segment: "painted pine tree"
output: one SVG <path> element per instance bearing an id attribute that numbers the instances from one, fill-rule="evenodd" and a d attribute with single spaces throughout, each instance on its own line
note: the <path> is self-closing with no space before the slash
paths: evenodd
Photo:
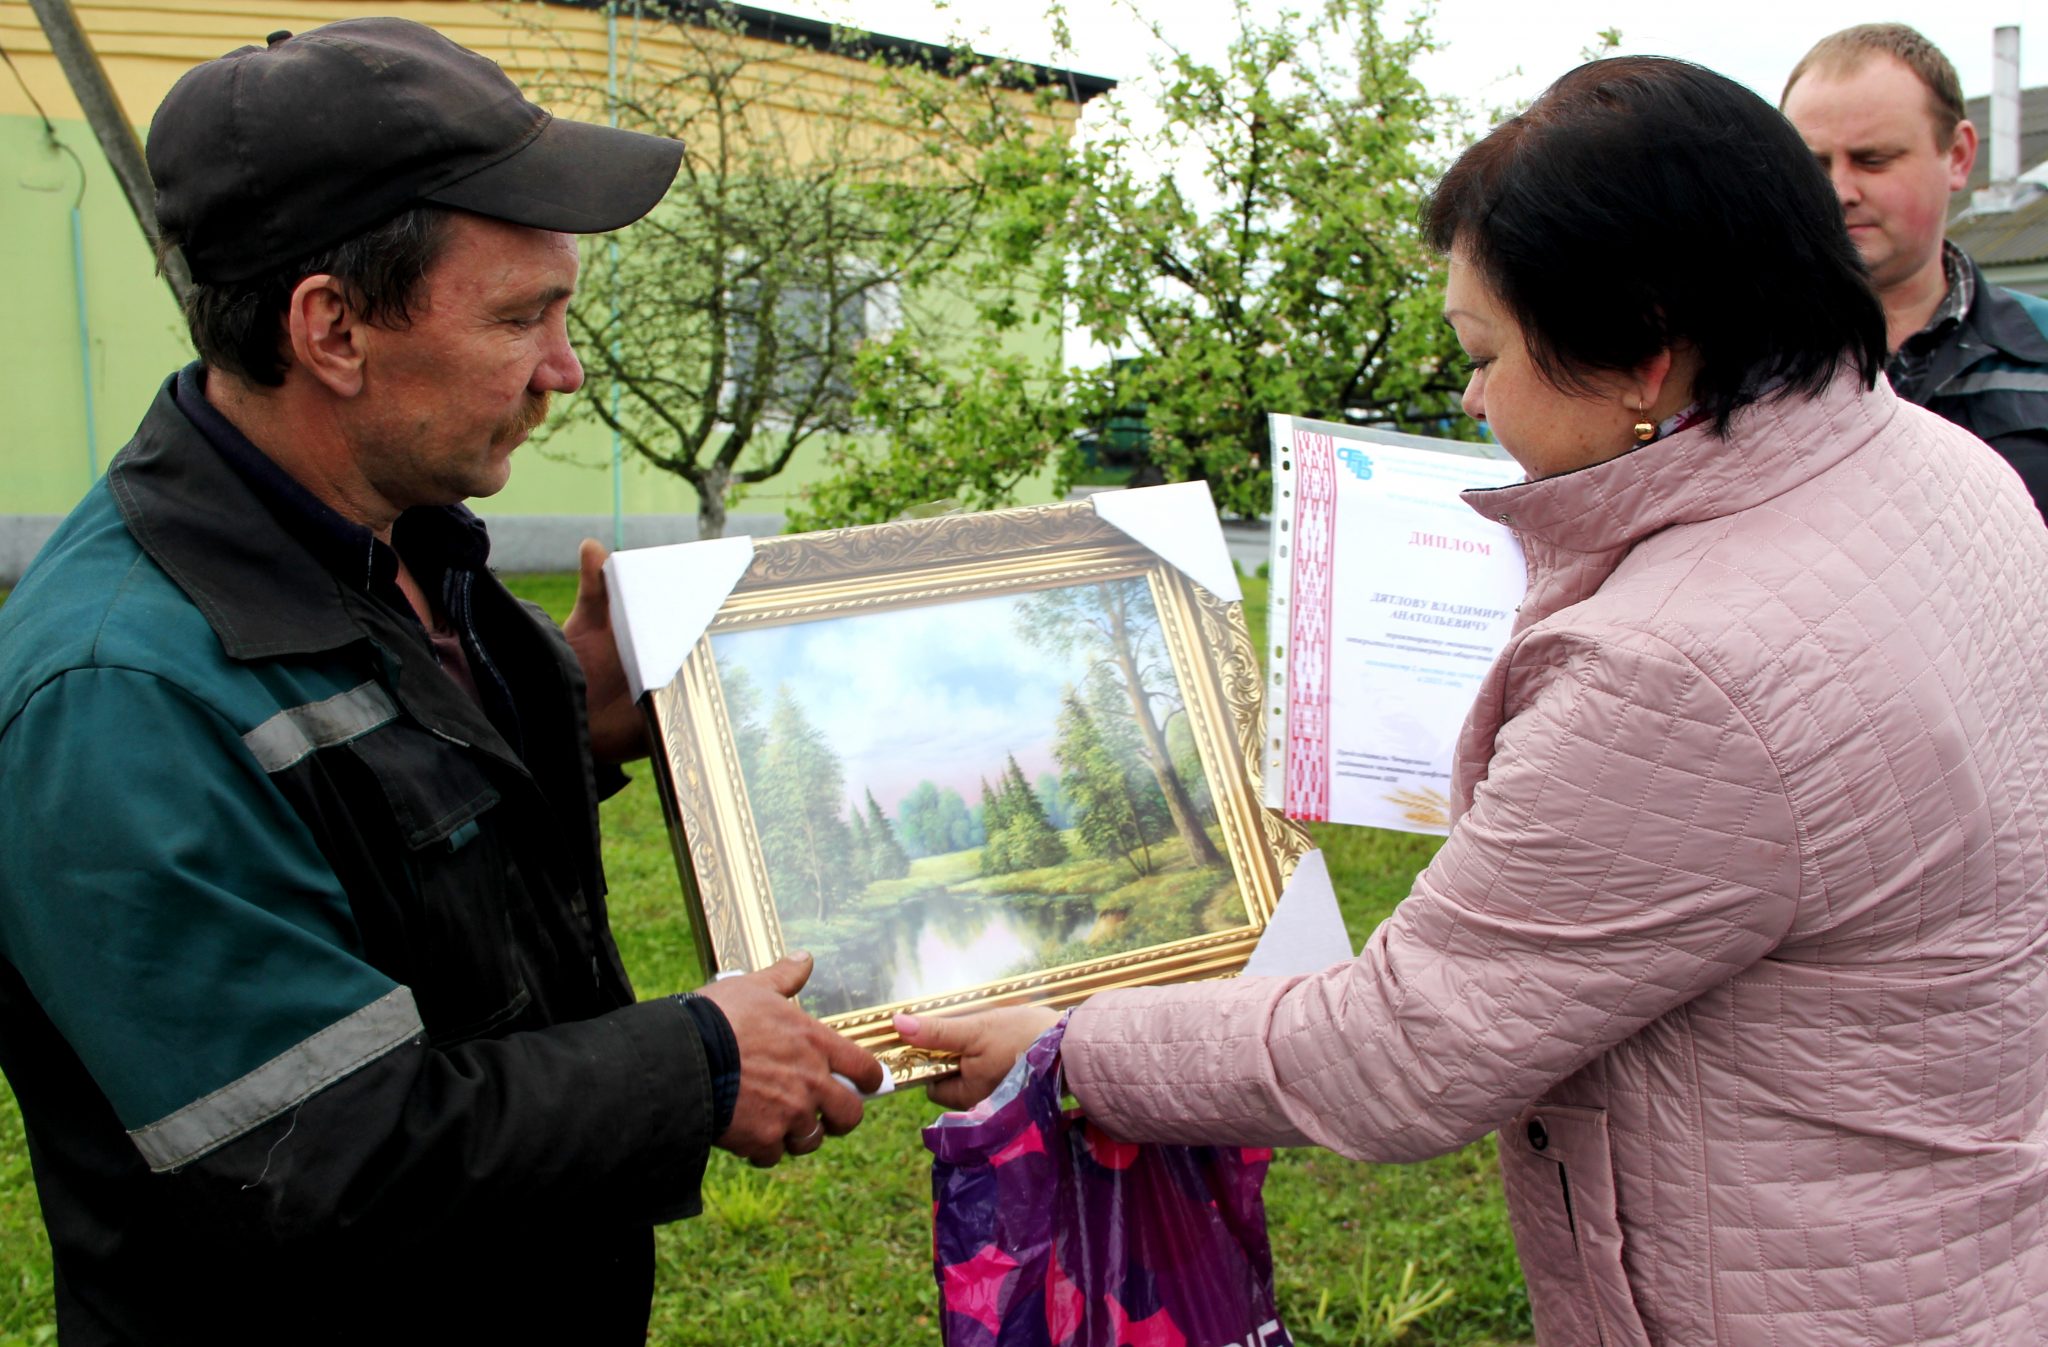
<path id="1" fill-rule="evenodd" d="M 810 722 L 787 685 L 777 688 L 775 706 L 763 741 L 758 782 L 751 801 L 776 903 L 785 915 L 800 914 L 822 919 L 857 887 L 853 835 L 841 812 L 844 800 L 843 766 L 822 734 Z"/>
<path id="2" fill-rule="evenodd" d="M 1056 758 L 1063 768 L 1065 786 L 1075 814 L 1075 828 L 1084 849 L 1091 855 L 1125 861 L 1139 878 L 1153 873 L 1157 860 L 1152 847 L 1171 830 L 1171 822 L 1152 782 L 1133 769 L 1105 736 L 1078 692 L 1068 687 L 1057 722 Z"/>
<path id="3" fill-rule="evenodd" d="M 1115 688 L 1121 695 L 1129 720 L 1139 735 L 1138 751 L 1152 775 L 1189 856 L 1197 865 L 1224 869 L 1228 863 L 1206 832 L 1206 821 L 1170 751 L 1163 725 L 1184 709 L 1147 580 L 1138 578 L 1047 590 L 1018 605 L 1023 638 L 1050 650 L 1087 659 L 1091 684 Z"/>
<path id="4" fill-rule="evenodd" d="M 908 876 L 910 867 L 909 858 L 870 789 L 865 791 L 866 815 L 864 830 L 866 838 L 866 861 L 865 872 L 871 881 L 898 879 Z M 859 822 L 860 816 L 857 811 L 853 817 Z"/>

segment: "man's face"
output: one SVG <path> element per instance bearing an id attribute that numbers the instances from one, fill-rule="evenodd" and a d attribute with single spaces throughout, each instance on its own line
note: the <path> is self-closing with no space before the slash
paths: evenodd
<path id="1" fill-rule="evenodd" d="M 1966 182 L 1975 154 L 1975 132 L 1966 121 L 1945 142 L 1939 139 L 1929 91 L 1906 64 L 1878 53 L 1846 73 L 1810 71 L 1789 91 L 1783 110 L 1831 179 L 1843 207 L 1845 222 L 1881 294 L 1938 265 L 1949 197 Z"/>
<path id="2" fill-rule="evenodd" d="M 576 391 L 584 376 L 566 333 L 566 309 L 577 279 L 578 257 L 573 237 L 463 214 L 452 216 L 443 250 L 425 276 L 407 328 L 366 327 L 362 394 L 350 402 L 347 432 L 361 470 L 379 496 L 400 510 L 423 504 L 445 504 L 496 493 L 509 479 L 509 456 L 545 416 L 550 393 Z"/>

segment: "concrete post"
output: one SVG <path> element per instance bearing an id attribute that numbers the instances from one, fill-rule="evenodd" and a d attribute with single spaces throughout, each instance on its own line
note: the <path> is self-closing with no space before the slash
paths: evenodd
<path id="1" fill-rule="evenodd" d="M 78 101 L 151 248 L 162 257 L 161 271 L 181 309 L 193 283 L 182 255 L 174 250 L 165 255 L 159 245 L 160 233 L 154 207 L 154 193 L 141 144 L 88 37 L 67 0 L 28 0 Z"/>

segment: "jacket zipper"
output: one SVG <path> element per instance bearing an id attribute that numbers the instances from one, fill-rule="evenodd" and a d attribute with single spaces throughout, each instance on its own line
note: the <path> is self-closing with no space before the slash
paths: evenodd
<path id="1" fill-rule="evenodd" d="M 1560 1161 L 1557 1165 L 1564 1210 L 1568 1229 L 1584 1280 L 1590 1292 L 1592 1288 L 1591 1279 L 1585 1268 L 1586 1253 L 1578 1237 L 1567 1168 Z M 1607 1342 L 1606 1319 L 1596 1295 L 1591 1306 L 1593 1320 L 1599 1342 L 1603 1347 Z"/>
<path id="2" fill-rule="evenodd" d="M 513 708 L 514 730 L 523 740 L 524 727 L 518 724 L 516 706 L 507 683 L 484 646 L 474 624 L 473 595 L 474 574 L 467 570 L 450 572 L 452 597 L 460 608 L 460 620 L 467 645 L 484 667 L 506 705 Z M 569 884 L 569 902 L 572 913 L 581 922 L 592 950 L 590 963 L 593 987 L 602 991 L 603 981 L 597 949 L 600 945 L 589 904 L 580 882 Z M 516 755 L 524 762 L 523 743 L 511 745 Z"/>

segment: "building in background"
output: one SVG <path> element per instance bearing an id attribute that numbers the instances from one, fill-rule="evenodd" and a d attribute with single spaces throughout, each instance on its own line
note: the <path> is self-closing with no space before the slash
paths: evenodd
<path id="1" fill-rule="evenodd" d="M 1979 130 L 1979 153 L 1966 187 L 1953 198 L 1946 237 L 1973 259 L 1991 283 L 2035 295 L 2048 297 L 2048 87 L 2022 90 L 2018 86 L 2020 30 L 2016 27 L 1997 29 L 1994 46 L 1994 93 L 1966 100 L 1966 116 Z"/>
<path id="2" fill-rule="evenodd" d="M 1975 260 L 1991 282 L 2048 298 L 2048 193 L 2031 180 L 2048 166 L 2048 86 L 2023 90 L 2020 124 L 2021 182 L 2037 189 L 2015 206 L 1991 210 L 1977 210 L 1973 204 L 1977 191 L 1990 185 L 1988 154 L 1981 152 L 1967 189 L 1957 195 L 1947 236 Z M 1983 130 L 1989 126 L 1988 96 L 1967 100 L 1968 117 Z"/>
<path id="3" fill-rule="evenodd" d="M 26 0 L 0 0 L 0 195 L 0 367 L 9 373 L 10 405 L 0 424 L 0 584 L 11 584 L 47 536 L 121 447 L 165 376 L 193 358 L 183 325 L 140 231 Z M 191 66 L 279 30 L 303 31 L 341 18 L 394 13 L 423 22 L 497 61 L 523 85 L 565 51 L 585 70 L 615 69 L 623 46 L 641 60 L 672 58 L 655 26 L 638 27 L 635 8 L 554 2 L 511 6 L 475 0 L 88 0 L 76 7 L 129 117 L 144 128 L 171 84 Z M 685 481 L 627 458 L 615 477 L 606 431 L 581 423 L 523 451 L 507 490 L 477 505 L 493 525 L 495 563 L 511 569 L 568 569 L 579 537 L 614 538 L 615 500 L 627 546 L 694 538 L 697 500 Z M 833 84 L 878 77 L 866 60 L 832 52 L 829 24 L 744 5 L 723 6 L 744 37 L 798 79 Z M 824 470 L 822 444 L 812 443 L 788 471 L 744 498 L 728 524 L 731 531 L 778 532 L 783 504 Z M 1110 80 L 1049 67 L 1025 67 L 1061 94 L 1044 115 L 1048 134 L 1070 134 L 1083 102 L 1113 86 Z M 942 62 L 950 53 L 927 44 L 875 35 L 859 51 Z M 1057 346 L 1058 332 L 1031 338 Z"/>

